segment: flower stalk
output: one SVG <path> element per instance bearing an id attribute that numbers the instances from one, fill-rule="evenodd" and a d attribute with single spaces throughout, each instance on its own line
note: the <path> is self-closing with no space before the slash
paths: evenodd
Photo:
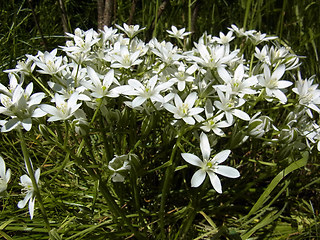
<path id="1" fill-rule="evenodd" d="M 21 129 L 18 129 L 18 133 L 20 138 L 21 148 L 24 156 L 25 162 L 29 175 L 30 179 L 31 179 L 34 190 L 34 193 L 38 201 L 39 205 L 43 218 L 45 225 L 48 231 L 52 230 L 51 229 L 48 219 L 47 215 L 42 199 L 37 182 L 35 177 L 34 172 L 31 161 L 30 156 L 28 151 L 23 133 Z"/>

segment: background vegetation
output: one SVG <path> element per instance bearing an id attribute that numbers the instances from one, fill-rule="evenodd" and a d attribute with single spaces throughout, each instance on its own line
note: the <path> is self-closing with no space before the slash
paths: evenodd
<path id="1" fill-rule="evenodd" d="M 319 81 L 320 68 L 319 61 L 320 31 L 320 0 L 218 0 L 212 1 L 192 0 L 116 0 L 111 24 L 132 23 L 147 27 L 140 37 L 147 40 L 154 36 L 162 40 L 166 36 L 165 31 L 174 25 L 180 28 L 184 27 L 193 32 L 192 38 L 196 39 L 204 32 L 214 35 L 226 30 L 231 24 L 279 36 L 281 40 L 289 45 L 295 53 L 306 58 L 300 59 L 303 63 L 300 68 L 304 78 L 316 74 L 316 81 Z M 281 181 L 270 192 L 263 209 L 249 216 L 248 212 L 281 170 L 288 164 L 268 150 L 262 150 L 254 160 L 250 152 L 245 156 L 235 154 L 241 163 L 247 166 L 242 168 L 241 179 L 233 188 L 239 197 L 232 203 L 228 198 L 228 193 L 215 200 L 215 207 L 208 198 L 201 207 L 205 209 L 220 208 L 219 214 L 212 216 L 202 211 L 198 218 L 201 224 L 194 226 L 193 231 L 199 231 L 199 239 L 240 239 L 240 234 L 245 233 L 258 239 L 319 239 L 320 235 L 319 217 L 320 181 L 318 153 L 310 154 L 307 166 L 296 171 Z M 67 27 L 71 32 L 78 27 L 82 29 L 97 28 L 97 1 L 93 0 L 19 0 L 0 1 L 0 82 L 7 83 L 7 76 L 2 71 L 10 68 L 14 68 L 18 59 L 23 58 L 25 54 L 34 54 L 38 51 L 49 51 L 65 42 L 64 28 Z M 69 239 L 90 238 L 100 236 L 121 239 L 128 235 L 115 230 L 111 222 L 102 218 L 108 215 L 107 211 L 94 216 L 90 209 L 91 197 L 98 193 L 85 191 L 79 193 L 79 188 L 84 190 L 96 189 L 86 182 L 78 180 L 84 176 L 75 176 L 67 171 L 51 180 L 45 188 L 45 202 L 56 202 L 56 206 L 47 204 L 49 215 L 52 211 L 59 217 L 53 225 Z M 10 194 L 18 197 L 0 199 L 0 235 L 9 240 L 11 235 L 16 239 L 48 239 L 47 233 L 40 220 L 30 221 L 25 209 L 20 210 L 14 207 L 19 199 L 20 188 L 16 186 Z M 11 160 L 7 163 L 14 173 L 20 172 L 20 175 L 13 176 L 11 181 L 17 182 L 22 172 L 22 157 L 19 148 L 19 140 L 7 134 L 2 136 L 0 154 Z M 39 165 L 46 166 L 42 159 L 48 159 L 43 154 L 41 142 L 35 142 L 28 146 L 34 153 L 35 159 L 39 159 Z M 81 199 L 89 205 L 78 205 L 71 199 Z M 94 202 L 97 208 L 103 209 L 104 202 Z M 61 161 L 66 157 L 56 152 L 55 157 Z M 149 196 L 145 204 L 149 204 L 154 196 Z M 61 3 L 65 4 L 65 15 L 61 9 Z M 62 24 L 63 15 L 67 20 L 67 25 Z M 233 183 L 225 181 L 226 187 Z M 250 160 L 249 164 L 240 159 Z M 50 176 L 48 172 L 41 177 Z M 176 217 L 173 213 L 172 218 Z"/>

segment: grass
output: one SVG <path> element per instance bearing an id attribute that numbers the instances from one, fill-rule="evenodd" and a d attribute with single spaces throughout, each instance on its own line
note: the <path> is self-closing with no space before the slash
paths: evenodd
<path id="1" fill-rule="evenodd" d="M 221 195 L 216 195 L 210 190 L 204 194 L 204 200 L 196 206 L 195 223 L 184 239 L 320 239 L 319 215 L 320 203 L 320 181 L 318 153 L 314 151 L 309 155 L 304 154 L 298 158 L 298 154 L 276 153 L 267 146 L 261 146 L 261 152 L 250 152 L 250 146 L 246 149 L 234 149 L 233 156 L 240 168 L 242 177 L 236 182 L 224 180 L 224 188 L 228 190 Z M 157 0 L 137 0 L 133 23 L 147 27 L 142 38 L 147 39 L 154 35 L 161 39 L 165 38 L 165 31 L 173 25 L 193 31 L 192 39 L 196 39 L 204 32 L 214 35 L 233 24 L 279 36 L 284 43 L 288 43 L 297 54 L 305 57 L 300 68 L 304 78 L 316 74 L 315 82 L 319 82 L 320 67 L 319 60 L 320 32 L 319 20 L 320 2 L 315 0 L 279 0 L 245 0 L 189 1 L 185 0 L 169 1 L 161 15 L 156 16 L 163 1 Z M 51 233 L 53 239 L 81 239 L 121 239 L 130 238 L 130 232 L 125 228 L 119 228 L 106 205 L 106 200 L 100 196 L 99 181 L 92 181 L 85 170 L 77 171 L 79 167 L 70 160 L 70 156 L 53 144 L 40 136 L 35 140 L 31 135 L 25 137 L 30 139 L 28 147 L 37 165 L 43 168 L 41 177 L 46 184 L 41 186 L 44 204 L 48 213 L 50 224 L 54 229 Z M 60 13 L 58 2 L 53 0 L 35 1 L 30 4 L 26 1 L 2 1 L 0 16 L 0 71 L 13 68 L 16 62 L 26 54 L 34 54 L 38 51 L 50 50 L 65 42 L 60 15 L 51 13 Z M 9 189 L 10 198 L 1 197 L 0 234 L 4 239 L 49 239 L 40 217 L 30 221 L 25 209 L 15 207 L 20 199 L 20 187 L 15 185 Z M 131 214 L 126 217 L 137 224 L 143 223 L 150 239 L 159 233 L 155 230 L 159 220 L 155 213 L 160 207 L 155 202 L 160 202 L 161 196 L 152 194 L 143 187 L 151 186 L 143 183 L 154 182 L 154 192 L 158 192 L 160 182 L 152 173 L 146 173 L 137 183 L 141 189 L 144 201 L 140 203 L 141 217 Z M 78 28 L 87 29 L 96 27 L 96 1 L 70 0 L 65 2 L 70 29 Z M 179 184 L 175 183 L 168 197 L 166 208 L 168 218 L 172 224 L 168 228 L 168 239 L 175 239 L 177 232 L 182 231 L 187 223 L 184 219 L 191 214 L 182 207 L 190 203 L 188 198 L 176 198 L 182 194 L 178 189 Z M 0 154 L 6 158 L 7 165 L 15 173 L 10 182 L 19 182 L 23 166 L 19 139 L 13 134 L 1 135 Z M 119 184 L 114 184 L 112 194 L 126 200 L 117 204 L 130 212 L 132 206 L 138 207 L 132 194 L 134 190 Z M 119 24 L 128 21 L 132 1 L 117 0 L 117 14 L 113 22 Z M 101 138 L 91 138 L 97 148 L 92 150 L 94 155 L 103 147 Z M 187 186 L 188 195 L 196 197 L 198 193 Z M 7 83 L 7 76 L 1 72 L 0 79 L 1 83 Z M 167 147 L 170 147 L 170 136 L 162 136 L 169 139 Z M 84 149 L 87 155 L 91 154 L 90 149 Z M 124 146 L 130 143 L 120 139 Z"/>

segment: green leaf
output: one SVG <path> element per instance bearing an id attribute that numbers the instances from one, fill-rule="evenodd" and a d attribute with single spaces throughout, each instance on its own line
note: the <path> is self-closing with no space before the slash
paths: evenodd
<path id="1" fill-rule="evenodd" d="M 308 152 L 304 152 L 303 154 L 303 158 L 291 164 L 278 174 L 271 182 L 252 208 L 246 217 L 247 218 L 253 214 L 262 207 L 263 204 L 269 196 L 270 194 L 280 182 L 283 179 L 290 173 L 293 171 L 306 165 L 308 158 Z"/>

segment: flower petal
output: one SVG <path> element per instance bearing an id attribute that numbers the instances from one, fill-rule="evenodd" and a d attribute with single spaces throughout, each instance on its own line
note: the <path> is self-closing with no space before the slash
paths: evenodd
<path id="1" fill-rule="evenodd" d="M 234 168 L 229 166 L 220 165 L 216 167 L 215 172 L 223 176 L 231 178 L 237 178 L 241 175 L 240 174 L 238 170 Z"/>
<path id="2" fill-rule="evenodd" d="M 139 106 L 143 104 L 146 100 L 146 99 L 145 97 L 137 96 L 132 102 L 132 107 L 134 108 Z"/>
<path id="3" fill-rule="evenodd" d="M 189 153 L 181 153 L 181 155 L 185 161 L 186 161 L 191 164 L 195 166 L 201 167 L 203 163 L 199 157 L 193 154 Z"/>
<path id="4" fill-rule="evenodd" d="M 228 157 L 231 152 L 230 150 L 224 150 L 222 151 L 215 155 L 215 156 L 212 160 L 212 162 L 219 163 L 217 164 L 224 162 Z"/>
<path id="5" fill-rule="evenodd" d="M 206 175 L 206 172 L 204 170 L 200 169 L 196 171 L 193 176 L 191 180 L 191 187 L 198 187 L 202 184 L 205 179 Z"/>
<path id="6" fill-rule="evenodd" d="M 28 192 L 25 197 L 24 199 L 19 201 L 17 206 L 19 207 L 17 208 L 21 208 L 20 209 L 25 207 L 25 206 L 28 201 L 32 196 L 32 192 Z"/>
<path id="7" fill-rule="evenodd" d="M 200 136 L 200 148 L 202 153 L 203 159 L 208 160 L 209 160 L 211 152 L 211 150 L 208 138 L 206 134 L 202 132 Z"/>
<path id="8" fill-rule="evenodd" d="M 34 213 L 35 198 L 36 197 L 34 197 L 30 199 L 29 204 L 29 210 L 30 218 L 33 219 Z"/>
<path id="9" fill-rule="evenodd" d="M 32 127 L 32 122 L 31 118 L 26 118 L 28 119 L 23 119 L 21 123 L 23 127 L 26 131 L 30 131 Z"/>
<path id="10" fill-rule="evenodd" d="M 16 128 L 20 123 L 20 121 L 16 118 L 12 118 L 14 119 L 11 119 L 7 122 L 5 123 L 1 129 L 1 132 L 8 132 Z"/>
<path id="11" fill-rule="evenodd" d="M 210 171 L 206 172 L 208 173 L 210 180 L 211 183 L 213 187 L 218 193 L 222 193 L 222 189 L 221 182 L 219 178 L 214 172 Z"/>
<path id="12" fill-rule="evenodd" d="M 246 121 L 250 121 L 250 116 L 248 114 L 241 110 L 237 109 L 233 109 L 232 112 L 233 115 L 241 119 Z"/>

